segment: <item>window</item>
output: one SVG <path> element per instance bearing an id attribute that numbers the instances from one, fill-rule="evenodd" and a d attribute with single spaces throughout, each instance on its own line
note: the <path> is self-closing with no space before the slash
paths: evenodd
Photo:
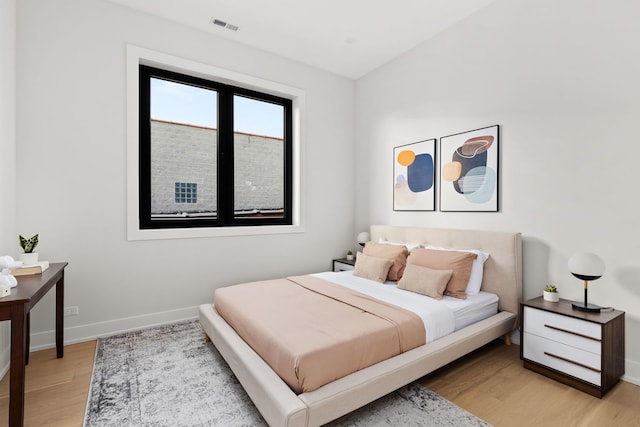
<path id="1" fill-rule="evenodd" d="M 141 229 L 277 225 L 291 225 L 293 216 L 292 101 L 286 98 L 195 76 L 139 64 L 139 225 Z"/>
<path id="2" fill-rule="evenodd" d="M 187 183 L 175 182 L 175 203 L 197 203 L 197 183 Z"/>

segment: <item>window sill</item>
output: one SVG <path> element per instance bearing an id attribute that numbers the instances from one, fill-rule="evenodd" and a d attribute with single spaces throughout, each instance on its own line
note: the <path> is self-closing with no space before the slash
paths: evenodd
<path id="1" fill-rule="evenodd" d="M 128 241 L 149 240 L 178 239 L 187 238 L 226 237 L 238 236 L 261 235 L 286 234 L 303 233 L 306 229 L 301 225 L 285 225 L 281 226 L 228 227 L 193 228 L 177 229 L 164 229 L 142 230 L 136 229 L 128 230 L 127 237 Z"/>

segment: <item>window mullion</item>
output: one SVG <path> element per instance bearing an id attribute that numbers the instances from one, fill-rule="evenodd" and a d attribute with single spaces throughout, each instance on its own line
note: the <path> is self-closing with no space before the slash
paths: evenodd
<path id="1" fill-rule="evenodd" d="M 224 224 L 229 224 L 233 222 L 234 218 L 234 145 L 233 92 L 226 87 L 219 90 L 218 122 L 218 212 L 220 220 Z"/>

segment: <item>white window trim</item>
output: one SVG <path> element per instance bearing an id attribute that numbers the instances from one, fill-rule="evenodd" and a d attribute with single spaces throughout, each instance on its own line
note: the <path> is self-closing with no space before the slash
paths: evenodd
<path id="1" fill-rule="evenodd" d="M 304 232 L 304 211 L 306 191 L 303 191 L 304 180 L 302 175 L 304 158 L 301 141 L 303 113 L 305 105 L 305 92 L 297 88 L 209 65 L 173 56 L 132 45 L 127 45 L 127 240 L 147 240 L 210 237 L 282 234 Z M 158 229 L 139 229 L 139 93 L 139 64 L 148 65 L 205 78 L 287 98 L 292 100 L 293 118 L 292 152 L 293 164 L 292 225 L 273 225 L 241 227 L 217 227 Z"/>

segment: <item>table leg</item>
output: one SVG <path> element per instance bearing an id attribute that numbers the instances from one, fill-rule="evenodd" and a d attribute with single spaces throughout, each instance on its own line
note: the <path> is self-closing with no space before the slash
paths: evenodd
<path id="1" fill-rule="evenodd" d="M 30 312 L 28 312 L 27 314 L 26 312 L 25 333 L 25 365 L 28 365 L 29 361 L 30 349 Z"/>
<path id="2" fill-rule="evenodd" d="M 57 358 L 62 358 L 64 353 L 63 344 L 63 333 L 64 301 L 64 270 L 62 276 L 56 285 L 56 344 Z"/>
<path id="3" fill-rule="evenodd" d="M 25 368 L 26 331 L 27 321 L 27 314 L 25 311 L 25 305 L 20 304 L 12 305 L 11 312 L 11 349 L 10 372 L 9 424 L 11 427 L 23 425 L 24 417 Z"/>

